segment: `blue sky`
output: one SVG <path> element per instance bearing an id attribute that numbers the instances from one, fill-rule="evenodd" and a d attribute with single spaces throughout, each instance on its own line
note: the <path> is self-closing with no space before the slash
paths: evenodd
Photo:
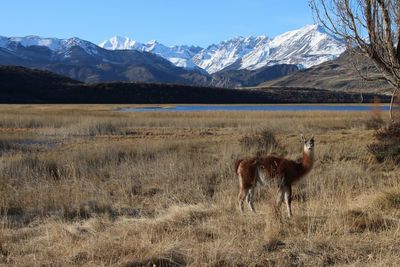
<path id="1" fill-rule="evenodd" d="M 307 24 L 313 24 L 313 18 L 307 0 L 112 0 L 14 0 L 1 2 L 0 35 L 7 36 L 14 36 L 37 35 L 44 37 L 51 37 L 66 38 L 76 36 L 97 43 L 116 35 L 127 36 L 141 42 L 145 42 L 155 39 L 167 45 L 182 44 L 190 44 L 204 46 L 237 36 L 259 35 L 263 34 L 272 37 L 289 30 L 297 29 Z"/>

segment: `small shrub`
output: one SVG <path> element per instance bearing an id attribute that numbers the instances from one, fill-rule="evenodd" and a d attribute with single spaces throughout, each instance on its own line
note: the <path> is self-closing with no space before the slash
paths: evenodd
<path id="1" fill-rule="evenodd" d="M 378 200 L 378 207 L 381 209 L 400 209 L 400 192 L 396 190 L 391 190 L 393 191 L 385 192 Z"/>
<path id="2" fill-rule="evenodd" d="M 0 155 L 1 155 L 5 153 L 11 151 L 16 150 L 20 147 L 14 143 L 14 142 L 6 140 L 0 140 Z"/>
<path id="3" fill-rule="evenodd" d="M 105 135 L 112 135 L 119 134 L 120 132 L 119 127 L 118 127 L 114 124 L 110 122 L 107 122 L 103 123 L 96 123 L 92 125 L 90 125 L 88 130 L 90 136 Z"/>
<path id="4" fill-rule="evenodd" d="M 179 252 L 175 251 L 171 251 L 164 254 L 159 257 L 154 257 L 150 259 L 139 261 L 133 261 L 127 262 L 121 266 L 128 267 L 135 267 L 156 266 L 175 267 L 186 266 L 187 264 L 185 255 Z"/>
<path id="5" fill-rule="evenodd" d="M 376 130 L 382 127 L 385 123 L 381 116 L 372 116 L 370 119 L 365 122 L 365 125 L 366 129 L 374 129 Z"/>
<path id="6" fill-rule="evenodd" d="M 368 151 L 373 155 L 378 162 L 382 162 L 386 160 L 391 160 L 396 163 L 400 163 L 400 123 L 392 123 L 387 127 L 383 129 L 377 131 L 374 136 L 377 141 L 374 143 L 367 146 Z"/>
<path id="7" fill-rule="evenodd" d="M 256 152 L 257 155 L 267 154 L 274 153 L 283 153 L 284 151 L 276 139 L 274 134 L 267 130 L 263 130 L 258 132 L 245 136 L 240 140 L 240 144 L 243 150 L 247 151 Z"/>
<path id="8" fill-rule="evenodd" d="M 90 200 L 88 201 L 84 201 L 80 203 L 77 205 L 69 206 L 65 205 L 63 209 L 63 214 L 64 218 L 71 220 L 78 219 L 86 219 L 95 216 L 95 215 L 106 214 L 107 214 L 114 217 L 115 213 L 113 210 L 110 205 L 103 203 L 99 203 L 98 201 Z"/>
<path id="9" fill-rule="evenodd" d="M 388 220 L 383 218 L 380 214 L 372 214 L 365 212 L 357 210 L 350 210 L 344 214 L 344 220 L 347 226 L 350 233 L 361 233 L 366 231 L 377 232 L 386 230 L 392 226 L 392 222 Z"/>
<path id="10" fill-rule="evenodd" d="M 400 193 L 388 193 L 387 195 L 387 199 L 390 206 L 394 208 L 400 208 Z"/>

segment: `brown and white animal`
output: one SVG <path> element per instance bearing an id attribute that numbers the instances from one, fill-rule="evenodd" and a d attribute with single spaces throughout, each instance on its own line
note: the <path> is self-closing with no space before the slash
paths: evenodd
<path id="1" fill-rule="evenodd" d="M 240 211 L 243 213 L 243 203 L 245 199 L 248 204 L 250 209 L 255 212 L 253 202 L 255 186 L 259 183 L 263 186 L 270 181 L 276 179 L 278 186 L 277 204 L 279 208 L 283 201 L 285 201 L 287 207 L 288 217 L 292 216 L 291 206 L 292 196 L 292 184 L 305 176 L 312 169 L 314 161 L 314 138 L 307 140 L 302 135 L 303 147 L 303 156 L 302 160 L 296 161 L 280 157 L 272 156 L 248 158 L 237 160 L 234 167 L 239 178 L 240 190 L 238 198 Z"/>

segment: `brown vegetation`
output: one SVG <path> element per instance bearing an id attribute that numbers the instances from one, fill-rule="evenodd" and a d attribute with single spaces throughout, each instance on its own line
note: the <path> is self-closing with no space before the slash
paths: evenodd
<path id="1" fill-rule="evenodd" d="M 372 141 L 374 132 L 365 126 L 371 114 L 350 112 L 280 112 L 124 113 L 111 111 L 118 106 L 50 106 L 23 106 L 0 106 L 0 265 L 11 266 L 143 266 L 302 266 L 350 265 L 381 266 L 398 265 L 400 256 L 399 226 L 400 188 L 398 184 L 399 167 L 388 161 L 384 164 L 368 163 L 367 145 Z M 239 142 L 245 137 L 262 132 L 262 128 L 273 134 L 278 144 L 286 151 L 285 157 L 295 159 L 301 151 L 298 132 L 313 133 L 317 141 L 314 170 L 293 189 L 295 213 L 290 221 L 273 207 L 276 187 L 266 187 L 256 191 L 258 214 L 240 217 L 237 208 L 237 179 L 232 169 L 232 163 L 242 155 L 252 156 L 255 148 L 248 149 Z"/>

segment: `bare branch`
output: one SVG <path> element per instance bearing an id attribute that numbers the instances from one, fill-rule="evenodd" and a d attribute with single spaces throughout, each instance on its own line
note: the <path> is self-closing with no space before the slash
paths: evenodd
<path id="1" fill-rule="evenodd" d="M 395 1 L 397 2 L 396 11 L 395 15 L 397 19 L 396 18 L 397 35 L 397 46 L 396 54 L 397 62 L 400 66 L 400 1 Z"/>
<path id="2" fill-rule="evenodd" d="M 355 67 L 356 71 L 364 80 L 368 81 L 385 80 L 394 87 L 394 93 L 400 90 L 400 0 L 308 0 L 318 22 L 331 33 L 341 38 L 345 41 L 350 52 L 368 57 L 379 72 L 378 76 L 375 72 L 373 76 L 369 75 L 370 64 L 361 68 Z M 357 56 L 353 62 L 356 65 Z"/>

